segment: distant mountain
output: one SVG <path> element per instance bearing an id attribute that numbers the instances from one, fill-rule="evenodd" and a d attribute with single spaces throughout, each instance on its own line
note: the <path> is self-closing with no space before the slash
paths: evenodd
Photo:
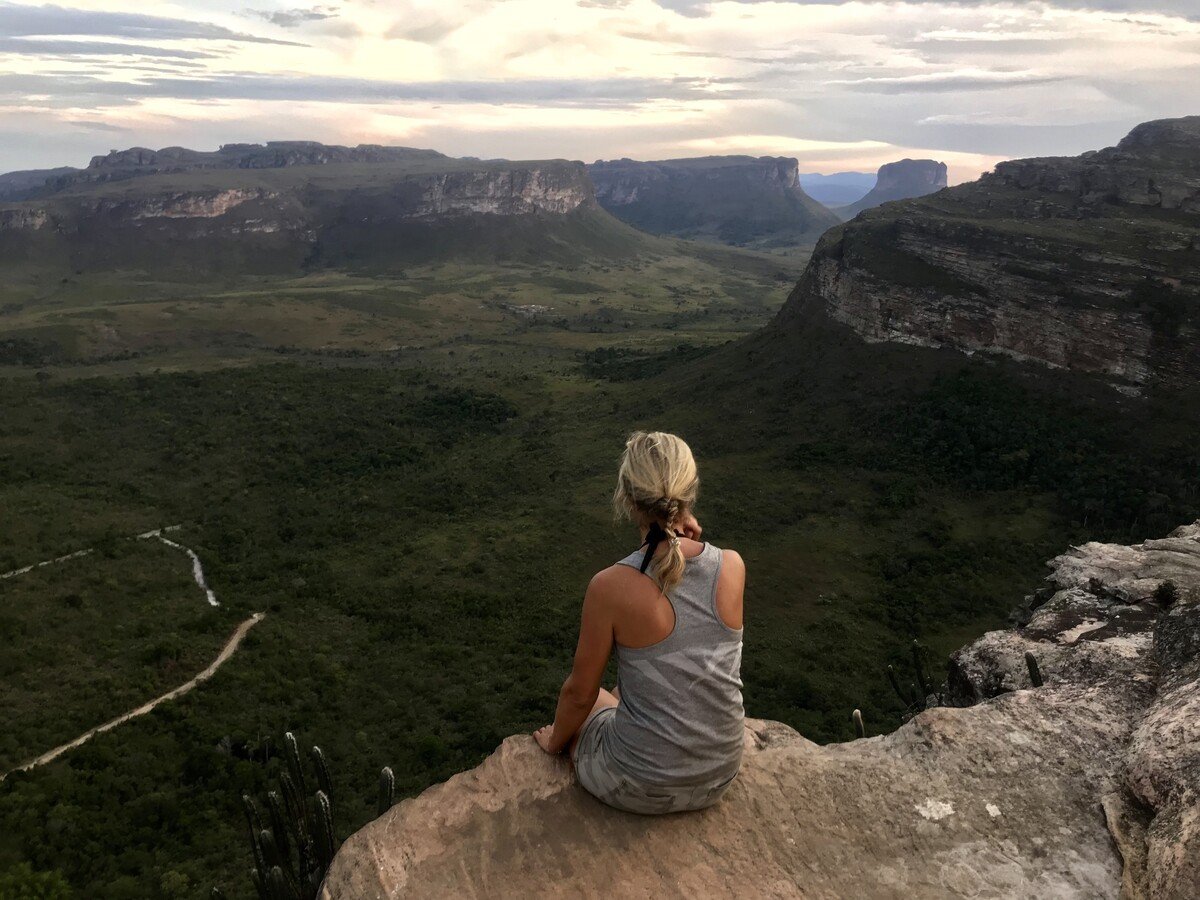
<path id="1" fill-rule="evenodd" d="M 874 187 L 877 177 L 875 173 L 847 171 L 828 175 L 817 173 L 800 173 L 799 178 L 800 184 L 812 198 L 829 207 L 851 204 L 861 199 Z"/>
<path id="2" fill-rule="evenodd" d="M 631 160 L 599 161 L 587 167 L 600 205 L 627 223 L 650 233 L 762 248 L 810 245 L 827 229 L 838 222 L 838 218 L 804 191 L 799 182 L 797 160 L 778 157 L 723 156 L 644 162 Z"/>
<path id="3" fill-rule="evenodd" d="M 904 159 L 883 165 L 879 170 L 874 187 L 863 197 L 850 205 L 838 208 L 834 211 L 844 219 L 851 219 L 860 212 L 887 202 L 923 196 L 947 187 L 947 168 L 945 163 L 927 159 L 916 160 Z"/>
<path id="4" fill-rule="evenodd" d="M 61 167 L 53 169 L 16 171 L 0 174 L 0 202 L 25 199 L 33 195 L 45 186 L 47 181 L 57 179 L 79 171 L 71 167 Z"/>
<path id="5" fill-rule="evenodd" d="M 127 269 L 221 273 L 289 271 L 322 266 L 394 267 L 431 259 L 579 259 L 631 254 L 648 239 L 600 209 L 582 163 L 567 161 L 456 160 L 431 150 L 379 146 L 336 147 L 306 142 L 279 142 L 262 145 L 228 145 L 213 153 L 174 148 L 155 151 L 134 148 L 94 158 L 87 169 L 62 173 L 32 199 L 0 204 L 0 267 L 42 274 L 63 270 Z"/>
<path id="6" fill-rule="evenodd" d="M 1149 386 L 1196 386 L 1200 381 L 1200 115 L 1141 124 L 1116 146 L 1075 157 L 1027 159 L 1000 163 L 991 175 L 934 194 L 871 209 L 825 235 L 795 290 L 768 331 L 778 334 L 801 334 L 821 325 L 847 329 L 867 342 L 949 349 L 967 354 L 990 354 L 1097 377 L 1133 394 Z M 796 350 L 780 349 L 781 358 Z"/>

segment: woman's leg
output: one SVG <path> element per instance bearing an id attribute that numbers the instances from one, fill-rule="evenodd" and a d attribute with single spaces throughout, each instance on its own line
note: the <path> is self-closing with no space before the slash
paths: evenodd
<path id="1" fill-rule="evenodd" d="M 588 718 L 598 710 L 609 707 L 614 707 L 618 705 L 618 697 L 606 690 L 602 688 L 599 691 L 597 698 L 589 714 Z M 568 753 L 573 762 L 576 746 L 582 733 L 582 728 L 574 736 L 569 744 Z"/>

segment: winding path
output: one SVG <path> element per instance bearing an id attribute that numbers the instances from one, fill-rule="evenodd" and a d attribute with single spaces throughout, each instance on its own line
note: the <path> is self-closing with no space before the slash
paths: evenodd
<path id="1" fill-rule="evenodd" d="M 147 714 L 159 705 L 187 693 L 209 678 L 234 654 L 242 640 L 252 627 L 265 617 L 265 613 L 259 612 L 239 624 L 228 641 L 214 660 L 204 670 L 188 681 L 166 693 L 110 721 L 89 730 L 72 741 L 55 748 L 22 765 L 0 775 L 0 782 L 13 772 L 29 770 L 50 762 L 67 752 L 82 745 L 95 735 L 108 731 L 133 718 Z"/>
<path id="2" fill-rule="evenodd" d="M 201 562 L 197 554 L 190 548 L 165 538 L 165 533 L 180 530 L 183 525 L 173 525 L 135 535 L 133 539 L 140 540 L 156 539 L 171 548 L 184 552 L 192 562 L 192 573 L 194 581 L 203 592 L 208 603 L 215 607 L 220 605 L 213 590 L 208 585 Z M 8 572 L 0 573 L 0 581 L 31 572 L 35 569 L 65 562 L 70 560 L 87 556 L 95 552 L 95 548 L 87 548 L 75 552 L 22 567 Z"/>

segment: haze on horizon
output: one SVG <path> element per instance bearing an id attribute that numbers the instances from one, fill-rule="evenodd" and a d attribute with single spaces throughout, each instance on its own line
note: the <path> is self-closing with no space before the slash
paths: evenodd
<path id="1" fill-rule="evenodd" d="M 145 0 L 134 14 L 122 1 L 82 0 L 55 5 L 0 1 L 0 171 L 85 164 L 111 147 L 181 145 L 210 150 L 223 143 L 302 139 L 346 144 L 377 143 L 428 147 L 456 156 L 595 159 L 627 156 L 642 159 L 733 153 L 795 156 L 804 171 L 870 170 L 906 155 L 946 160 L 952 183 L 972 179 L 1004 157 L 1078 153 L 1113 143 L 1139 121 L 1200 112 L 1200 6 L 1193 0 L 916 0 L 904 3 L 725 0 L 467 0 L 457 3 L 329 0 L 316 6 L 266 0 Z"/>

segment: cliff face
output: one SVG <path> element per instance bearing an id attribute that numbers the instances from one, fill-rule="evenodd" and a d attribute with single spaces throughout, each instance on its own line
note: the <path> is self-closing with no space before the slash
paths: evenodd
<path id="1" fill-rule="evenodd" d="M 347 147 L 303 141 L 281 141 L 262 144 L 228 144 L 215 151 L 197 151 L 181 147 L 172 147 L 155 150 L 139 147 L 112 151 L 105 155 L 93 157 L 85 170 L 64 170 L 50 178 L 47 186 L 50 191 L 62 190 L 76 185 L 129 179 L 159 173 L 175 173 L 219 169 L 275 169 L 299 166 L 319 166 L 345 164 L 396 164 L 450 159 L 437 151 L 413 148 L 370 145 Z"/>
<path id="2" fill-rule="evenodd" d="M 803 278 L 777 318 L 776 327 L 802 327 L 807 316 L 818 315 L 850 327 L 863 339 L 995 354 L 1100 376 L 1133 393 L 1152 383 L 1193 384 L 1200 374 L 1200 117 L 1144 124 L 1116 147 L 1075 158 L 1023 160 L 999 165 L 994 175 L 929 196 L 872 210 L 824 236 Z"/>
<path id="3" fill-rule="evenodd" d="M 262 271 L 286 270 L 327 260 L 410 262 L 419 253 L 432 257 L 479 252 L 524 253 L 553 235 L 582 255 L 590 252 L 585 240 L 601 233 L 611 246 L 613 230 L 628 245 L 633 235 L 599 211 L 582 164 L 563 161 L 500 163 L 406 156 L 405 148 L 336 148 L 303 144 L 204 154 L 183 150 L 144 151 L 136 149 L 95 159 L 91 168 L 66 178 L 48 197 L 0 206 L 0 264 L 34 259 L 44 270 L 58 265 L 81 269 L 133 266 L 155 268 L 180 264 Z"/>
<path id="4" fill-rule="evenodd" d="M 852 218 L 860 212 L 888 202 L 925 196 L 947 187 L 947 167 L 945 163 L 929 159 L 904 159 L 883 165 L 878 171 L 875 185 L 864 197 L 852 204 L 834 210 L 844 219 Z"/>
<path id="5" fill-rule="evenodd" d="M 948 694 L 969 706 L 928 708 L 892 734 L 821 748 L 779 723 L 748 720 L 744 769 L 721 802 L 707 811 L 662 817 L 638 817 L 604 807 L 575 784 L 567 762 L 545 756 L 527 735 L 510 738 L 482 765 L 397 806 L 350 838 L 336 856 L 323 888 L 324 899 L 462 896 L 929 898 L 965 897 L 1192 898 L 1200 876 L 1200 526 L 1200 521 L 1164 539 L 1130 547 L 1091 543 L 1056 558 L 1046 586 L 1027 601 L 1026 624 L 1012 631 L 992 632 L 954 656 Z M 1025 652 L 1038 660 L 1044 685 L 1033 688 Z"/>
<path id="6" fill-rule="evenodd" d="M 587 167 L 600 204 L 622 220 L 651 233 L 706 240 L 745 246 L 776 247 L 811 243 L 839 219 L 805 193 L 800 184 L 797 160 L 787 158 L 731 156 L 644 162 L 631 160 L 599 161 Z"/>

